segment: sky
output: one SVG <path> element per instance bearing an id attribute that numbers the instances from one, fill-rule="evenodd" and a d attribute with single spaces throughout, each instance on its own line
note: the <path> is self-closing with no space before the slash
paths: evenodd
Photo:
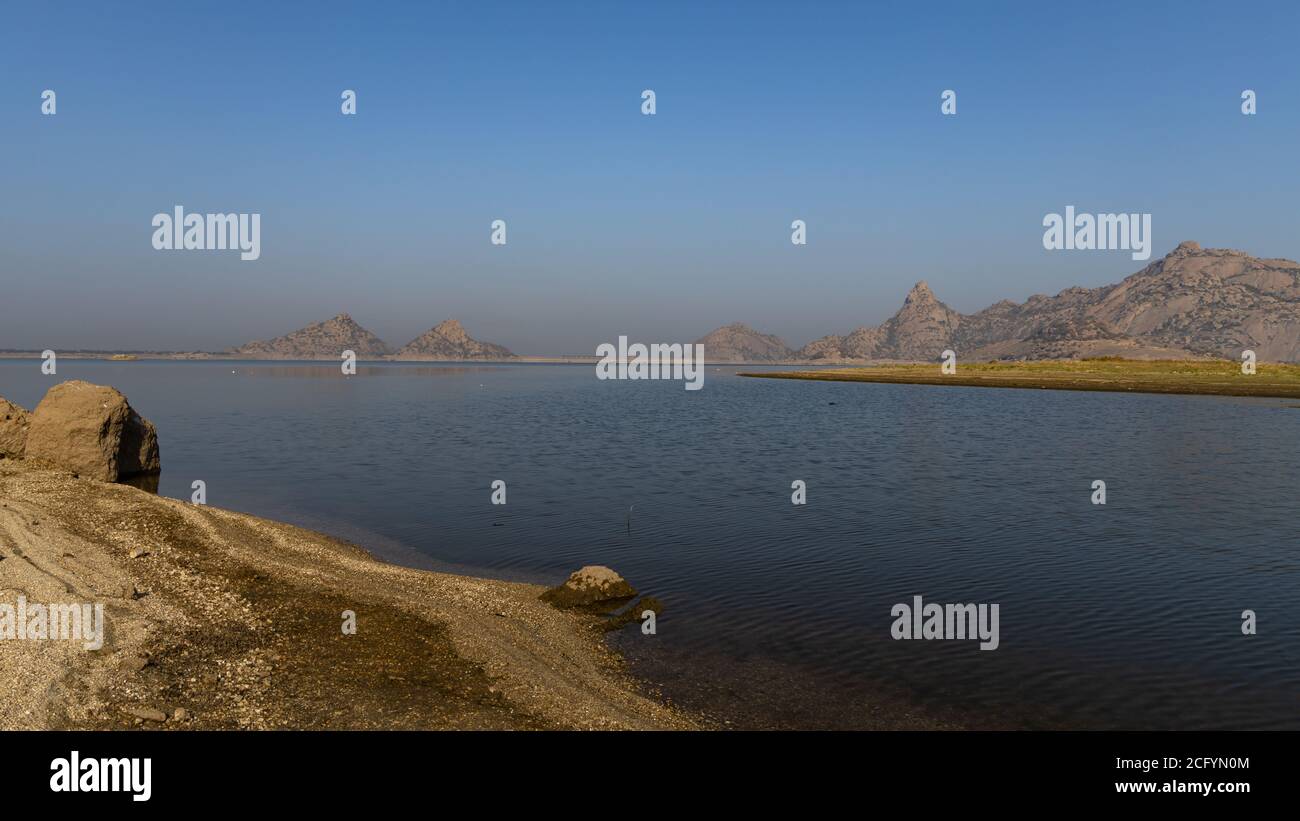
<path id="1" fill-rule="evenodd" d="M 688 341 L 736 320 L 794 344 L 888 319 L 919 279 L 955 310 L 971 312 L 1003 299 L 1113 283 L 1145 266 L 1125 251 L 1044 250 L 1043 216 L 1064 211 L 1151 213 L 1154 261 L 1185 239 L 1268 257 L 1300 258 L 1300 66 L 1294 51 L 1300 3 L 562 3 L 69 3 L 7 3 L 0 41 L 0 348 L 219 350 L 346 312 L 394 346 L 453 316 L 474 336 L 526 354 L 587 353 L 622 334 L 644 342 Z M 261 258 L 246 262 L 235 252 L 154 250 L 152 218 L 178 205 L 188 212 L 261 214 Z M 343 89 L 357 92 L 356 116 L 340 113 Z M 1242 90 L 1256 91 L 1258 114 L 1241 114 Z M 507 244 L 491 244 L 491 222 L 506 221 Z M 796 218 L 807 223 L 807 245 L 789 241 Z M 941 113 L 941 93 L 957 92 L 957 114 Z M 45 89 L 56 91 L 57 114 L 40 113 Z M 656 94 L 655 115 L 641 112 L 644 89 Z"/>

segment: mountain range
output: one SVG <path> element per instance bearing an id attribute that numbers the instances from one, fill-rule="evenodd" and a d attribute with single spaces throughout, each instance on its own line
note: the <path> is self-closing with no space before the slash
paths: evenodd
<path id="1" fill-rule="evenodd" d="M 266 341 L 255 341 L 230 349 L 227 353 L 233 356 L 262 359 L 337 359 L 344 350 L 353 350 L 359 359 L 445 360 L 510 359 L 515 356 L 505 347 L 472 339 L 460 323 L 454 319 L 445 321 L 427 331 L 396 351 L 374 334 L 357 323 L 345 312 L 332 318 Z"/>
<path id="2" fill-rule="evenodd" d="M 1021 304 L 1006 299 L 973 314 L 961 314 L 940 301 L 923 280 L 915 285 L 896 314 L 878 326 L 862 326 L 846 335 L 827 335 L 793 351 L 779 337 L 761 334 L 740 323 L 725 326 L 700 339 L 711 362 L 844 361 L 882 360 L 937 361 L 945 349 L 955 350 L 959 357 L 974 360 L 1076 358 L 1096 356 L 1143 358 L 1214 357 L 1238 360 L 1245 349 L 1252 349 L 1261 361 L 1295 361 L 1300 359 L 1300 264 L 1286 259 L 1261 259 L 1237 250 L 1203 249 L 1195 242 L 1182 242 L 1172 252 L 1116 284 L 1094 288 L 1071 287 L 1054 296 L 1034 295 Z"/>
<path id="3" fill-rule="evenodd" d="M 1053 296 L 1035 295 L 1020 304 L 1007 299 L 971 314 L 960 313 L 939 300 L 925 281 L 917 282 L 893 317 L 878 325 L 860 327 L 846 334 L 821 337 L 796 350 L 778 336 L 760 333 L 740 322 L 724 326 L 699 339 L 710 362 L 784 362 L 937 361 L 946 348 L 969 360 L 1078 358 L 1101 356 L 1140 358 L 1215 357 L 1237 360 L 1245 349 L 1254 350 L 1259 361 L 1300 361 L 1300 265 L 1290 260 L 1257 258 L 1238 250 L 1201 248 L 1196 242 L 1182 242 L 1173 251 L 1116 284 L 1094 288 L 1070 287 Z M 255 341 L 229 350 L 226 355 L 266 359 L 336 359 L 343 350 L 352 350 L 362 359 L 434 360 L 506 360 L 518 358 L 503 346 L 476 340 L 454 319 L 442 322 L 396 350 L 344 313 L 268 341 Z"/>

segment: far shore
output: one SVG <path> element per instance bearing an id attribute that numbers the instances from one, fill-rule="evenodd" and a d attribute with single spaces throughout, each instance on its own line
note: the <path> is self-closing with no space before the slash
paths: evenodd
<path id="1" fill-rule="evenodd" d="M 59 358 L 78 360 L 131 361 L 209 361 L 232 362 L 339 362 L 340 356 L 297 357 L 277 357 L 208 352 L 108 351 L 69 351 L 55 350 Z M 595 355 L 574 354 L 570 355 L 521 355 L 505 358 L 427 358 L 391 355 L 383 356 L 357 356 L 358 363 L 435 363 L 439 362 L 462 364 L 558 364 L 595 365 L 603 359 Z M 706 366 L 728 367 L 737 366 L 757 367 L 778 366 L 830 367 L 851 364 L 853 361 L 819 360 L 741 361 L 705 359 Z M 24 350 L 6 351 L 0 350 L 0 359 L 42 359 L 43 351 Z"/>
<path id="2" fill-rule="evenodd" d="M 159 361 L 281 362 L 339 362 L 340 356 L 292 357 L 252 356 L 241 354 L 206 352 L 108 351 L 65 351 L 55 349 L 58 358 L 78 360 L 100 360 L 121 362 L 150 360 Z M 555 364 L 594 364 L 600 359 L 593 355 L 528 356 L 524 355 L 505 358 L 427 358 L 389 355 L 376 357 L 358 356 L 356 361 L 364 363 L 421 363 L 438 362 L 496 364 L 538 363 Z M 28 350 L 0 351 L 0 359 L 42 359 L 44 352 Z"/>
<path id="3" fill-rule="evenodd" d="M 1093 359 L 958 363 L 954 374 L 944 374 L 939 363 L 878 365 L 799 371 L 742 372 L 741 377 L 950 386 L 1205 395 L 1300 399 L 1300 365 L 1258 363 L 1254 374 L 1244 373 L 1242 363 L 1220 360 L 1135 360 L 1112 358 Z"/>

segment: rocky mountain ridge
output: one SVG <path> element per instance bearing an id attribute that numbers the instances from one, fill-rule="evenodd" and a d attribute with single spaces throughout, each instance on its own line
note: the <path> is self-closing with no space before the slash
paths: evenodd
<path id="1" fill-rule="evenodd" d="M 862 326 L 845 335 L 827 335 L 781 358 L 787 361 L 938 360 L 946 348 L 967 359 L 1034 359 L 1121 356 L 1140 358 L 1214 357 L 1238 360 L 1243 350 L 1252 349 L 1261 361 L 1300 361 L 1300 266 L 1295 261 L 1254 257 L 1244 252 L 1227 249 L 1202 249 L 1196 242 L 1182 242 L 1175 250 L 1116 284 L 1094 288 L 1069 287 L 1055 296 L 1035 295 L 1020 304 L 1006 299 L 970 315 L 958 313 L 938 299 L 924 280 L 915 285 L 896 314 L 878 326 Z M 744 326 L 731 325 L 702 339 L 709 361 L 777 361 L 777 357 L 732 358 L 760 348 L 753 339 L 773 340 L 765 345 L 770 351 L 790 350 L 780 338 L 764 336 Z M 712 337 L 722 342 L 714 351 L 707 346 Z"/>

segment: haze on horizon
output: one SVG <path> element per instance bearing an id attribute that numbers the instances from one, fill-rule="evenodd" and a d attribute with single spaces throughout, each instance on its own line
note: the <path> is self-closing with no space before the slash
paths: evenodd
<path id="1" fill-rule="evenodd" d="M 279 335 L 343 311 L 396 347 L 446 318 L 459 318 L 473 336 L 523 353 L 587 353 L 620 335 L 648 341 L 689 341 L 736 320 L 800 346 L 814 338 L 885 320 L 919 279 L 955 310 L 972 312 L 999 300 L 1115 282 L 1146 265 L 1123 252 L 1049 252 L 1042 249 L 1043 215 L 1064 210 L 1153 214 L 1153 261 L 1186 239 L 1266 257 L 1300 258 L 1294 142 L 1300 126 L 1300 75 L 1291 64 L 1300 9 L 1289 3 L 1097 4 L 1080 9 L 952 4 L 939 11 L 831 2 L 806 10 L 773 3 L 703 9 L 691 4 L 545 7 L 509 2 L 480 9 L 411 5 L 383 20 L 365 5 L 323 4 L 310 10 L 237 2 L 209 8 L 157 4 L 14 7 L 0 36 L 0 285 L 0 348 L 217 350 Z M 178 205 L 192 212 L 261 213 L 261 259 L 243 262 L 237 253 L 154 251 L 150 220 Z M 340 115 L 342 89 L 358 91 L 357 116 Z M 494 219 L 508 221 L 508 245 L 489 244 Z M 790 222 L 807 221 L 808 245 L 790 244 Z M 957 116 L 939 114 L 944 89 L 958 92 Z M 1258 94 L 1258 115 L 1240 114 L 1242 89 Z M 58 93 L 58 114 L 41 116 L 43 89 Z M 640 114 L 642 89 L 656 91 L 656 115 Z"/>

